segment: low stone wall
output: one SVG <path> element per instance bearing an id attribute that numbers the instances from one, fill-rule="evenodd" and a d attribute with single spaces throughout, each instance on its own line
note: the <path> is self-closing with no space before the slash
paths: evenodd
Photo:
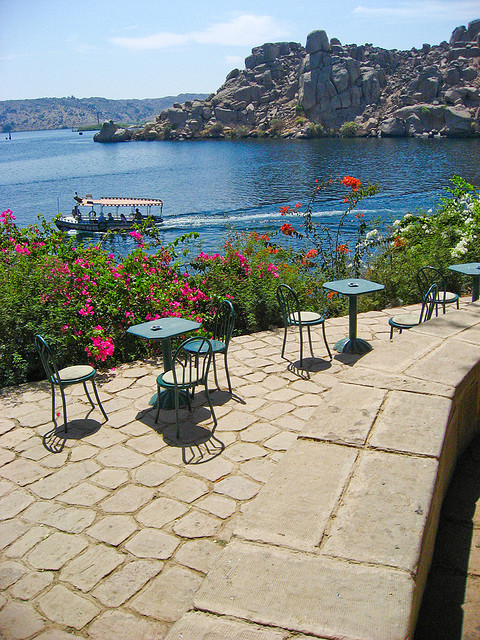
<path id="1" fill-rule="evenodd" d="M 222 556 L 207 575 L 194 600 L 195 611 L 189 612 L 171 628 L 166 640 L 198 640 L 228 638 L 232 640 L 285 640 L 305 633 L 309 637 L 351 640 L 404 640 L 413 637 L 415 624 L 433 552 L 441 505 L 457 459 L 476 432 L 480 410 L 479 386 L 480 370 L 480 303 L 474 303 L 464 310 L 451 312 L 394 338 L 392 342 L 375 344 L 375 349 L 337 376 L 337 383 L 323 395 L 323 401 L 302 434 L 284 456 L 254 501 L 246 507 Z"/>

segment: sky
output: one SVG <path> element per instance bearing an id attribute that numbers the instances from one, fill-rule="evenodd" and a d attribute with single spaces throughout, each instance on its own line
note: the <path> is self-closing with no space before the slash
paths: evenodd
<path id="1" fill-rule="evenodd" d="M 480 0 L 244 0 L 240 2 L 219 0 L 0 0 L 0 100 L 74 96 L 78 98 L 96 96 L 117 99 L 174 96 L 181 93 L 209 93 L 217 91 L 232 68 L 244 69 L 244 61 L 254 47 L 267 42 L 293 41 L 305 45 L 307 35 L 313 30 L 324 29 L 330 37 L 338 37 L 343 44 L 368 42 L 384 48 L 409 49 L 448 40 L 454 28 L 480 17 Z"/>

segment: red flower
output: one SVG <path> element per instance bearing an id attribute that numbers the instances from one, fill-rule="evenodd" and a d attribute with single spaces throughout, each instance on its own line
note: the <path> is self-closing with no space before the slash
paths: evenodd
<path id="1" fill-rule="evenodd" d="M 306 259 L 310 259 L 316 257 L 318 253 L 316 249 L 312 249 L 308 251 L 305 256 Z"/>
<path id="2" fill-rule="evenodd" d="M 339 253 L 346 254 L 350 252 L 350 249 L 344 244 L 340 244 L 342 245 L 337 246 L 336 251 Z"/>
<path id="3" fill-rule="evenodd" d="M 350 176 L 345 176 L 340 182 L 346 186 L 351 188 L 352 190 L 356 192 L 359 188 L 361 185 L 361 181 L 358 179 L 354 178 Z"/>
<path id="4" fill-rule="evenodd" d="M 327 293 L 327 297 L 328 299 L 332 299 L 336 294 L 336 292 L 334 291 L 330 291 L 332 292 Z"/>
<path id="5" fill-rule="evenodd" d="M 279 228 L 284 235 L 291 236 L 294 234 L 295 230 L 290 224 L 286 223 Z"/>
<path id="6" fill-rule="evenodd" d="M 400 237 L 401 236 L 397 236 L 394 240 L 394 244 L 395 248 L 402 248 L 406 245 L 406 241 L 405 239 Z"/>
<path id="7" fill-rule="evenodd" d="M 285 215 L 289 213 L 289 209 L 290 210 L 288 205 L 287 205 L 279 207 L 279 210 L 281 214 L 281 215 Z"/>

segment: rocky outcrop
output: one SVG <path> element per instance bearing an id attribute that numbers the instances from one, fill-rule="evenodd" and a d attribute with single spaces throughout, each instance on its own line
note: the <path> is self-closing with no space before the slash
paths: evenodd
<path id="1" fill-rule="evenodd" d="M 99 132 L 95 134 L 93 138 L 95 142 L 107 143 L 120 142 L 128 141 L 132 139 L 132 131 L 128 130 L 129 129 L 118 128 L 116 124 L 111 120 L 110 121 L 104 122 Z"/>
<path id="2" fill-rule="evenodd" d="M 329 39 L 324 30 L 316 30 L 309 34 L 304 47 L 297 43 L 268 43 L 253 49 L 251 55 L 245 59 L 245 70 L 235 69 L 229 73 L 224 84 L 206 99 L 176 103 L 135 134 L 134 138 L 148 140 L 205 138 L 214 137 L 277 136 L 302 138 L 323 135 L 390 136 L 478 136 L 480 131 L 480 20 L 475 20 L 468 25 L 456 28 L 449 41 L 435 46 L 424 44 L 422 48 L 408 51 L 387 50 L 371 45 L 342 45 L 337 38 Z"/>

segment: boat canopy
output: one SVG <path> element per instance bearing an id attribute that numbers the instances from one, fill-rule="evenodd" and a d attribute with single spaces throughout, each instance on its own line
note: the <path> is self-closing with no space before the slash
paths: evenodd
<path id="1" fill-rule="evenodd" d="M 80 206 L 91 206 L 96 205 L 121 207 L 119 206 L 129 207 L 146 206 L 148 207 L 157 206 L 163 207 L 163 201 L 159 199 L 137 198 L 104 197 L 98 199 L 94 199 L 89 197 L 78 198 L 77 201 Z"/>

